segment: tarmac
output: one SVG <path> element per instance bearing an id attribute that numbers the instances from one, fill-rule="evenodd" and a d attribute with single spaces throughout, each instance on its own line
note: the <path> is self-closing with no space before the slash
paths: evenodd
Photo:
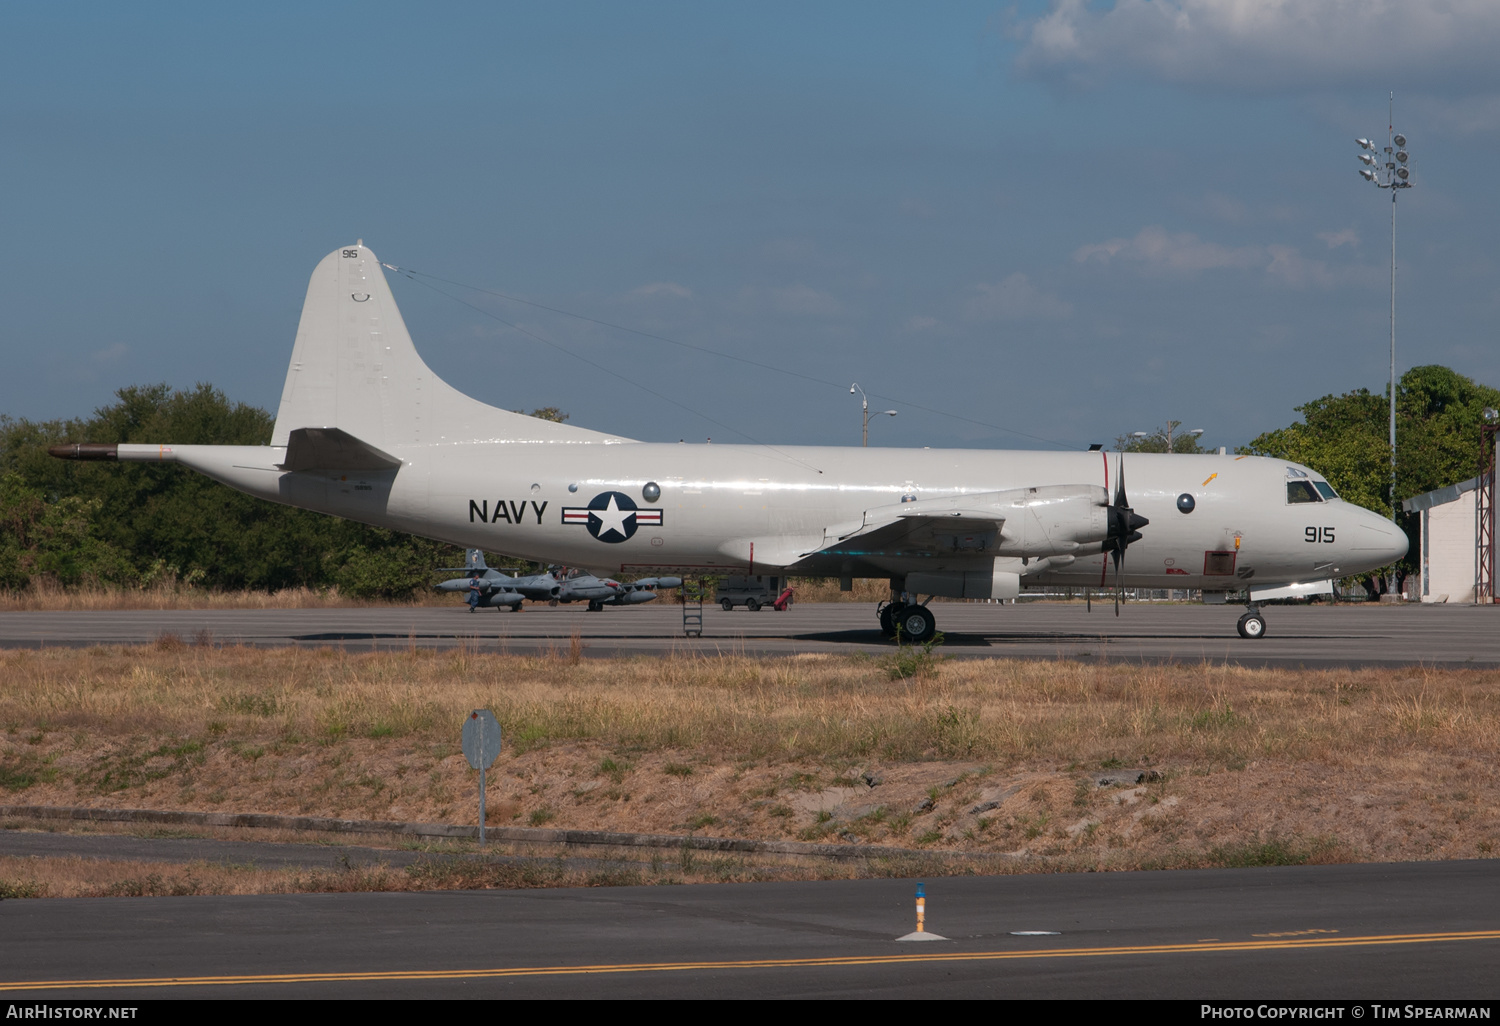
<path id="1" fill-rule="evenodd" d="M 1375 1017 L 1375 999 L 1490 1003 L 1500 996 L 1500 860 L 1160 872 L 928 877 L 926 929 L 948 939 L 907 945 L 895 939 L 913 930 L 913 881 L 899 879 L 502 891 L 7 900 L 0 903 L 0 991 L 15 1000 L 148 1002 L 168 997 L 289 998 L 849 998 L 1171 998 L 1201 1001 L 1313 1000 L 1346 1018 Z M 0 647 L 149 644 L 170 636 L 190 645 L 333 646 L 355 650 L 458 647 L 524 653 L 568 650 L 576 637 L 586 656 L 887 651 L 869 603 L 798 604 L 785 612 L 706 609 L 703 639 L 682 638 L 680 608 L 660 605 L 588 613 L 584 608 L 532 606 L 520 613 L 441 608 L 7 613 L 0 617 Z M 1233 633 L 1238 607 L 1130 603 L 1115 617 L 1112 605 L 934 603 L 948 656 L 1237 663 L 1251 666 L 1500 666 L 1500 608 L 1350 605 L 1267 607 L 1268 637 L 1250 642 Z M 157 861 L 216 861 L 315 868 L 405 863 L 417 853 L 365 847 L 4 831 L 0 853 Z"/>
<path id="2" fill-rule="evenodd" d="M 488 609 L 471 615 L 465 606 L 263 610 L 24 612 L 0 614 L 0 648 L 149 644 L 170 637 L 187 644 L 334 647 L 352 651 L 467 647 L 473 650 L 534 654 L 569 650 L 575 634 L 585 657 L 662 656 L 677 653 L 785 656 L 803 653 L 879 653 L 891 649 L 876 627 L 875 606 L 869 603 L 803 603 L 784 611 L 705 608 L 702 638 L 685 637 L 678 605 L 650 605 L 589 612 L 582 606 L 529 605 L 520 613 Z M 1339 604 L 1264 607 L 1269 629 L 1263 639 L 1242 640 L 1234 629 L 1241 607 L 1127 602 L 1116 617 L 1112 603 L 1036 602 L 1013 604 L 947 602 L 932 604 L 946 656 L 1232 664 L 1255 666 L 1350 667 L 1401 666 L 1500 667 L 1500 606 Z"/>
<path id="3" fill-rule="evenodd" d="M 926 930 L 946 939 L 907 945 L 895 939 L 914 930 L 914 881 L 901 879 L 641 887 L 144 898 L 25 899 L 0 901 L 0 991 L 14 1002 L 144 1003 L 163 998 L 1047 998 L 1236 1000 L 1256 1002 L 1301 999 L 1344 1010 L 1338 1019 L 1374 1017 L 1370 1003 L 1427 1000 L 1490 1004 L 1500 993 L 1500 860 L 1151 872 L 926 878 Z"/>

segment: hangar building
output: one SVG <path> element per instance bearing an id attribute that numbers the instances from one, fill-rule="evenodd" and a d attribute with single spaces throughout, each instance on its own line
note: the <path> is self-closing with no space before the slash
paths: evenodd
<path id="1" fill-rule="evenodd" d="M 1405 500 L 1402 505 L 1407 513 L 1420 513 L 1419 598 L 1423 603 L 1474 603 L 1479 579 L 1479 527 L 1478 504 L 1480 478 L 1477 477 Z"/>

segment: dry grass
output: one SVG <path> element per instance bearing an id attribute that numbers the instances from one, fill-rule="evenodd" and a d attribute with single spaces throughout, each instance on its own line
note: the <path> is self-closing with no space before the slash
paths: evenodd
<path id="1" fill-rule="evenodd" d="M 347 866 L 336 869 L 267 868 L 254 865 L 202 861 L 190 863 L 120 861 L 73 857 L 20 858 L 0 857 L 0 899 L 38 897 L 116 897 L 317 892 L 352 892 L 515 888 L 665 885 L 704 883 L 846 879 L 880 876 L 949 875 L 972 873 L 974 866 L 938 856 L 852 861 L 754 857 L 714 854 L 681 849 L 644 856 L 639 852 L 582 858 L 524 855 L 503 860 L 479 855 L 424 859 L 397 869 L 386 863 Z"/>
<path id="2" fill-rule="evenodd" d="M 490 823 L 832 841 L 1025 854 L 1021 867 L 1050 869 L 1491 856 L 1500 837 L 1500 782 L 1493 761 L 1500 721 L 1500 671 L 1304 671 L 976 660 L 931 664 L 895 680 L 885 659 L 818 656 L 759 660 L 734 656 L 582 661 L 567 647 L 543 657 L 417 652 L 350 655 L 336 650 L 187 647 L 168 641 L 154 647 L 0 652 L 0 803 L 197 809 L 472 823 L 477 776 L 457 749 L 460 723 L 471 708 L 492 708 L 506 731 L 505 751 L 490 773 Z M 1115 766 L 1152 767 L 1159 778 L 1138 786 L 1098 787 L 1093 778 Z"/>
<path id="3" fill-rule="evenodd" d="M 345 596 L 335 587 L 320 591 L 306 588 L 286 589 L 274 592 L 242 591 L 221 591 L 194 587 L 171 580 L 161 581 L 142 589 L 95 584 L 66 588 L 48 578 L 37 578 L 28 588 L 18 591 L 0 589 L 0 612 L 36 611 L 191 610 L 208 609 L 329 608 L 450 605 L 455 597 L 434 592 L 420 592 L 408 600 L 364 599 Z"/>
<path id="4" fill-rule="evenodd" d="M 853 581 L 853 591 L 841 592 L 839 579 L 833 578 L 788 578 L 788 584 L 796 589 L 795 600 L 799 602 L 884 602 L 890 597 L 890 588 L 886 579 L 857 579 Z"/>

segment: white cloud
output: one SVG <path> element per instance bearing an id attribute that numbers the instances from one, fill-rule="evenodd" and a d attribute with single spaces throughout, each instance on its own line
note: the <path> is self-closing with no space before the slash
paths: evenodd
<path id="1" fill-rule="evenodd" d="M 1117 238 L 1081 246 L 1072 254 L 1078 263 L 1117 264 L 1132 267 L 1149 274 L 1191 275 L 1210 270 L 1260 270 L 1276 283 L 1293 288 L 1328 288 L 1344 285 L 1366 285 L 1378 282 L 1378 269 L 1361 265 L 1330 267 L 1325 261 L 1308 258 L 1296 247 L 1280 244 L 1234 247 L 1202 240 L 1191 233 L 1168 234 L 1161 226 L 1147 226 L 1131 239 Z M 1350 229 L 1336 233 L 1323 233 L 1318 236 L 1332 249 L 1344 244 L 1357 245 L 1359 237 Z"/>
<path id="2" fill-rule="evenodd" d="M 1185 202 L 1185 208 L 1218 220 L 1233 223 L 1244 223 L 1250 220 L 1250 210 L 1244 202 L 1236 198 L 1217 193 L 1210 192 L 1198 200 Z"/>
<path id="3" fill-rule="evenodd" d="M 663 297 L 674 298 L 690 298 L 693 294 L 690 289 L 673 282 L 653 282 L 632 290 L 631 295 L 643 298 Z"/>
<path id="4" fill-rule="evenodd" d="M 1306 258 L 1294 247 L 1282 245 L 1272 245 L 1265 248 L 1270 261 L 1265 266 L 1266 275 L 1284 284 L 1297 289 L 1312 286 L 1326 288 L 1338 284 L 1339 276 L 1332 273 L 1325 262 Z"/>
<path id="5" fill-rule="evenodd" d="M 968 315 L 975 320 L 1052 320 L 1066 318 L 1072 314 L 1071 304 L 1039 289 L 1024 273 L 1015 273 L 995 284 L 979 284 L 976 288 L 977 295 L 968 303 Z"/>
<path id="6" fill-rule="evenodd" d="M 1147 226 L 1131 239 L 1118 238 L 1082 246 L 1072 254 L 1076 262 L 1128 262 L 1152 271 L 1190 273 L 1219 268 L 1247 268 L 1265 263 L 1264 250 L 1253 246 L 1235 248 L 1201 240 L 1191 233 L 1168 234 L 1161 226 Z"/>
<path id="7" fill-rule="evenodd" d="M 1347 245 L 1357 248 L 1361 242 L 1358 232 L 1353 228 L 1348 228 L 1337 232 L 1322 232 L 1317 234 L 1317 238 L 1323 241 L 1329 249 L 1335 249 L 1343 245 Z"/>
<path id="8" fill-rule="evenodd" d="M 1062 75 L 1084 83 L 1123 68 L 1171 82 L 1245 87 L 1266 91 L 1345 83 L 1369 83 L 1386 64 L 1401 68 L 1403 81 L 1485 84 L 1479 91 L 1491 92 L 1500 79 L 1500 64 L 1492 56 L 1500 41 L 1500 4 L 1492 0 L 1117 0 L 1107 9 L 1087 0 L 1054 0 L 1049 13 L 1016 27 L 1024 43 L 1018 64 L 1023 71 L 1043 75 Z"/>

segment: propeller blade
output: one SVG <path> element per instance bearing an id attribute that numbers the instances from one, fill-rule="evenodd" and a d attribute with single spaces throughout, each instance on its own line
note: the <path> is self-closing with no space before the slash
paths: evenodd
<path id="1" fill-rule="evenodd" d="M 1120 606 L 1123 593 L 1121 583 L 1120 572 L 1121 564 L 1123 560 L 1123 546 L 1115 551 L 1114 555 L 1115 569 L 1115 614 L 1118 618 L 1120 614 Z"/>
<path id="2" fill-rule="evenodd" d="M 1107 510 L 1108 524 L 1107 537 L 1102 545 L 1102 550 L 1110 553 L 1114 566 L 1115 613 L 1118 617 L 1123 594 L 1122 567 L 1125 551 L 1131 543 L 1143 539 L 1139 529 L 1150 524 L 1147 519 L 1135 513 L 1130 506 L 1125 486 L 1123 466 L 1123 454 L 1121 454 L 1117 466 L 1116 487 L 1113 499 Z"/>

